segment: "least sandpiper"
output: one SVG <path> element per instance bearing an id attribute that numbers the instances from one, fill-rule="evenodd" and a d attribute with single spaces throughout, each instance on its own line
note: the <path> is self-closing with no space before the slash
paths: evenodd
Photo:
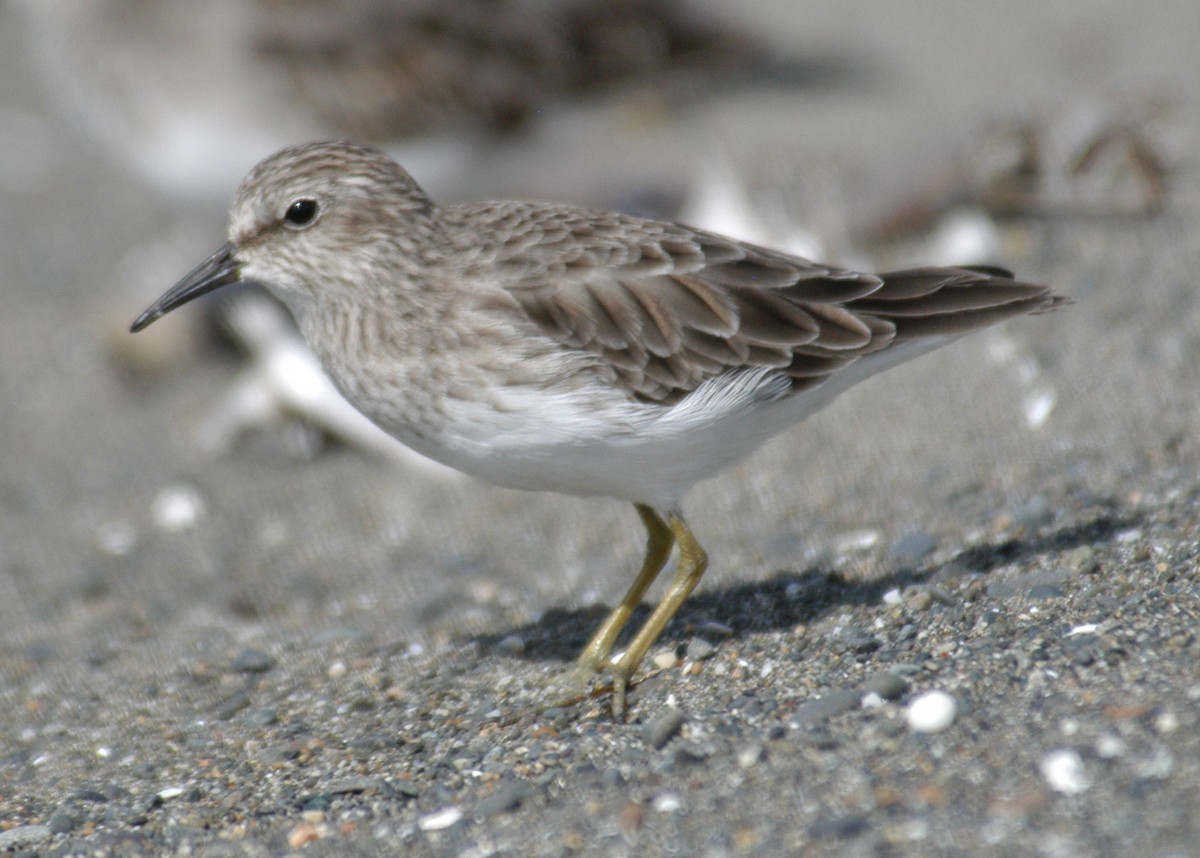
<path id="1" fill-rule="evenodd" d="M 682 225 L 569 206 L 508 201 L 437 207 L 403 168 L 375 149 L 347 143 L 316 143 L 287 148 L 258 164 L 242 182 L 232 210 L 228 241 L 135 319 L 134 332 L 191 299 L 241 279 L 262 283 L 291 309 L 308 343 L 347 399 L 390 434 L 435 460 L 494 483 L 515 488 L 612 497 L 633 502 L 648 535 L 645 559 L 632 585 L 546 699 L 557 702 L 581 695 L 597 670 L 612 674 L 614 713 L 624 712 L 626 688 L 647 652 L 699 581 L 708 559 L 681 513 L 681 498 L 692 485 L 732 465 L 851 386 L 883 370 L 1011 317 L 1050 310 L 1063 301 L 1049 290 L 993 268 L 919 268 L 876 275 L 828 266 Z M 675 547 L 679 550 L 676 571 L 663 599 L 618 656 L 611 656 L 618 636 Z"/>

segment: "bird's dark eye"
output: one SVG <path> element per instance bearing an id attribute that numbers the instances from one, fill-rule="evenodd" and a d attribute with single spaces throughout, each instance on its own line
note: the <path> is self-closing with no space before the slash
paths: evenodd
<path id="1" fill-rule="evenodd" d="M 315 219 L 318 212 L 318 205 L 315 199 L 309 198 L 298 198 L 290 203 L 284 214 L 285 224 L 293 228 L 302 228 L 311 224 Z"/>

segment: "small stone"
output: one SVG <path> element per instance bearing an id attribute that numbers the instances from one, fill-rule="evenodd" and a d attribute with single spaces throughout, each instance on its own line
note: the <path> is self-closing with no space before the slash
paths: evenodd
<path id="1" fill-rule="evenodd" d="M 1099 570 L 1099 563 L 1097 559 L 1095 550 L 1089 546 L 1079 546 L 1068 555 L 1067 560 L 1070 569 L 1077 574 L 1093 574 Z"/>
<path id="2" fill-rule="evenodd" d="M 383 794 L 389 794 L 393 792 L 387 783 L 381 778 L 369 776 L 354 776 L 332 781 L 325 786 L 326 792 L 332 795 L 347 794 L 357 794 L 377 792 Z"/>
<path id="3" fill-rule="evenodd" d="M 810 699 L 796 709 L 792 720 L 799 725 L 811 725 L 821 723 L 829 718 L 857 708 L 861 705 L 861 695 L 856 689 L 834 689 L 816 699 Z"/>
<path id="4" fill-rule="evenodd" d="M 333 796 L 327 792 L 322 792 L 305 795 L 299 800 L 303 818 L 315 824 L 324 820 L 323 813 L 330 808 L 333 802 Z M 311 813 L 318 812 L 323 815 L 312 819 L 303 816 L 304 813 Z"/>
<path id="5" fill-rule="evenodd" d="M 682 807 L 682 801 L 679 796 L 673 793 L 662 793 L 653 800 L 652 805 L 653 809 L 660 813 L 674 813 L 679 811 Z"/>
<path id="6" fill-rule="evenodd" d="M 278 719 L 278 714 L 276 709 L 272 707 L 257 707 L 248 710 L 242 717 L 242 722 L 248 726 L 259 727 L 265 727 L 274 724 Z"/>
<path id="7" fill-rule="evenodd" d="M 291 829 L 287 836 L 287 841 L 290 847 L 297 849 L 317 840 L 320 839 L 320 834 L 317 828 L 313 824 L 306 822 L 302 822 Z"/>
<path id="8" fill-rule="evenodd" d="M 1083 760 L 1075 750 L 1067 748 L 1054 751 L 1046 755 L 1040 763 L 1040 771 L 1052 790 L 1067 795 L 1078 794 L 1088 789 L 1091 784 L 1085 770 Z"/>
<path id="9" fill-rule="evenodd" d="M 861 704 L 864 709 L 876 709 L 881 708 L 886 705 L 886 701 L 881 696 L 874 692 L 867 692 L 862 697 Z"/>
<path id="10" fill-rule="evenodd" d="M 863 684 L 862 688 L 864 692 L 876 694 L 884 700 L 897 700 L 907 692 L 909 685 L 904 678 L 890 671 L 880 671 L 871 675 Z"/>
<path id="11" fill-rule="evenodd" d="M 159 790 L 155 795 L 162 801 L 167 801 L 182 796 L 184 792 L 184 788 L 179 786 L 175 786 L 171 787 L 167 787 Z"/>
<path id="12" fill-rule="evenodd" d="M 1048 500 L 1044 497 L 1038 496 L 1031 499 L 1015 508 L 1012 512 L 1012 518 L 1014 523 L 1018 528 L 1032 530 L 1049 523 L 1053 517 L 1053 510 Z"/>
<path id="13" fill-rule="evenodd" d="M 462 819 L 464 813 L 457 807 L 451 806 L 422 817 L 418 821 L 418 826 L 420 830 L 428 832 L 440 831 L 450 828 Z"/>
<path id="14" fill-rule="evenodd" d="M 699 635 L 711 641 L 724 640 L 731 638 L 734 632 L 732 628 L 720 622 L 710 620 L 705 622 L 700 626 L 698 631 Z"/>
<path id="15" fill-rule="evenodd" d="M 230 662 L 230 669 L 237 672 L 254 673 L 262 673 L 271 670 L 276 664 L 275 659 L 268 654 L 252 648 L 246 648 Z"/>
<path id="16" fill-rule="evenodd" d="M 1139 762 L 1134 768 L 1135 774 L 1140 778 L 1146 780 L 1165 780 L 1173 773 L 1175 765 L 1174 756 L 1165 748 L 1157 748 L 1150 757 Z"/>
<path id="17" fill-rule="evenodd" d="M 525 781 L 510 780 L 500 784 L 492 794 L 479 803 L 478 814 L 484 817 L 490 817 L 515 810 L 533 794 L 533 788 Z"/>
<path id="18" fill-rule="evenodd" d="M 627 801 L 621 810 L 618 819 L 621 830 L 628 837 L 634 836 L 641 828 L 644 821 L 645 811 L 641 804 L 633 801 Z"/>
<path id="19" fill-rule="evenodd" d="M 936 539 L 930 534 L 924 531 L 914 530 L 902 534 L 892 546 L 892 555 L 899 563 L 916 563 L 931 553 L 937 547 Z"/>
<path id="20" fill-rule="evenodd" d="M 97 548 L 106 554 L 117 557 L 128 555 L 137 544 L 138 534 L 133 524 L 127 521 L 110 521 L 102 524 L 96 528 L 94 535 Z"/>
<path id="21" fill-rule="evenodd" d="M 36 845 L 50 839 L 54 835 L 49 827 L 45 825 L 32 824 L 19 826 L 0 832 L 0 851 L 17 849 Z"/>
<path id="22" fill-rule="evenodd" d="M 1048 583 L 1043 583 L 1032 586 L 1028 592 L 1028 597 L 1032 600 L 1043 600 L 1063 597 L 1065 594 L 1063 589 L 1057 585 Z"/>
<path id="23" fill-rule="evenodd" d="M 907 595 L 906 600 L 910 609 L 919 612 L 924 612 L 929 610 L 933 604 L 933 597 L 926 589 L 915 589 Z"/>
<path id="24" fill-rule="evenodd" d="M 1114 734 L 1104 734 L 1097 738 L 1095 745 L 1096 754 L 1102 759 L 1110 760 L 1119 758 L 1125 755 L 1128 750 L 1126 743 L 1118 736 Z"/>
<path id="25" fill-rule="evenodd" d="M 53 835 L 57 835 L 70 833 L 78 826 L 79 821 L 76 815 L 66 808 L 58 808 L 51 816 L 47 822 L 47 827 Z"/>
<path id="26" fill-rule="evenodd" d="M 841 555 L 869 550 L 879 542 L 881 535 L 879 531 L 864 529 L 863 530 L 853 531 L 841 535 L 835 539 L 835 551 Z"/>
<path id="27" fill-rule="evenodd" d="M 324 810 L 305 810 L 300 813 L 302 819 L 306 822 L 315 825 L 319 824 L 325 821 L 326 815 Z"/>
<path id="28" fill-rule="evenodd" d="M 1154 726 L 1157 732 L 1161 734 L 1169 734 L 1175 732 L 1180 726 L 1178 717 L 1170 709 L 1166 709 L 1157 716 L 1154 721 Z"/>
<path id="29" fill-rule="evenodd" d="M 667 712 L 647 724 L 644 730 L 645 743 L 656 750 L 663 748 L 672 738 L 678 734 L 687 719 L 685 714 L 680 710 L 670 708 Z"/>
<path id="30" fill-rule="evenodd" d="M 845 816 L 832 819 L 820 819 L 810 825 L 807 833 L 814 839 L 829 839 L 834 838 L 841 839 L 855 837 L 866 831 L 869 826 L 868 821 L 862 816 Z"/>
<path id="31" fill-rule="evenodd" d="M 243 691 L 238 691 L 219 704 L 216 709 L 216 715 L 219 720 L 229 720 L 236 714 L 250 705 L 250 697 Z"/>
<path id="32" fill-rule="evenodd" d="M 863 654 L 874 652 L 882 646 L 882 640 L 858 628 L 849 627 L 843 632 L 841 643 L 845 650 Z"/>
<path id="33" fill-rule="evenodd" d="M 336 660 L 327 668 L 327 676 L 332 680 L 338 680 L 344 678 L 348 672 L 348 668 L 345 662 L 341 660 Z"/>
<path id="34" fill-rule="evenodd" d="M 716 652 L 716 648 L 713 644 L 701 637 L 693 637 L 687 645 L 686 654 L 687 659 L 694 661 L 699 661 L 712 657 Z"/>
<path id="35" fill-rule="evenodd" d="M 957 714 L 957 703 L 954 697 L 945 691 L 935 690 L 920 695 L 911 701 L 907 710 L 906 717 L 909 728 L 917 732 L 928 733 L 940 732 L 950 727 Z"/>
<path id="36" fill-rule="evenodd" d="M 652 661 L 657 668 L 664 670 L 672 668 L 680 662 L 674 651 L 670 650 L 665 650 L 657 653 L 652 657 Z"/>
<path id="37" fill-rule="evenodd" d="M 737 762 L 740 768 L 744 769 L 750 769 L 758 763 L 765 757 L 766 751 L 765 746 L 755 743 L 745 747 L 737 753 Z"/>
<path id="38" fill-rule="evenodd" d="M 204 515 L 206 510 L 204 501 L 198 490 L 188 484 L 165 487 L 154 499 L 151 509 L 151 516 L 155 524 L 159 529 L 170 533 L 179 532 L 192 528 Z"/>

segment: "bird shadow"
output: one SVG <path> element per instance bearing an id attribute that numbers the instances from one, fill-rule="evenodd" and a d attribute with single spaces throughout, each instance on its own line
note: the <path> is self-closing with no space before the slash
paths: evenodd
<path id="1" fill-rule="evenodd" d="M 1141 517 L 1103 513 L 1089 520 L 1048 531 L 1022 534 L 996 543 L 966 547 L 947 560 L 919 567 L 898 563 L 891 573 L 868 580 L 849 579 L 830 567 L 818 565 L 802 571 L 781 571 L 767 578 L 703 591 L 690 598 L 662 635 L 661 642 L 680 644 L 694 636 L 701 624 L 715 622 L 727 628 L 731 637 L 741 638 L 753 633 L 794 628 L 801 623 L 811 623 L 830 610 L 851 605 L 880 604 L 886 591 L 935 582 L 940 572 L 951 567 L 971 575 L 985 575 L 1002 566 L 1043 554 L 1057 555 L 1083 545 L 1101 544 L 1118 532 L 1137 526 Z M 574 658 L 609 611 L 609 606 L 595 605 L 574 609 L 553 608 L 543 613 L 536 621 L 496 632 L 470 636 L 467 640 L 487 651 L 515 635 L 524 643 L 518 656 L 531 661 L 566 661 Z M 621 639 L 626 640 L 649 616 L 652 606 L 644 602 L 636 609 Z"/>

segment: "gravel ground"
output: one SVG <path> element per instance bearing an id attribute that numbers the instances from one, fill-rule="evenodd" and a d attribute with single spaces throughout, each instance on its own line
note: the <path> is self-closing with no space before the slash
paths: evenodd
<path id="1" fill-rule="evenodd" d="M 1172 202 L 1157 218 L 1020 218 L 1002 224 L 1000 261 L 1075 298 L 1074 306 L 970 339 L 870 383 L 689 498 L 690 519 L 713 559 L 712 572 L 653 652 L 626 723 L 613 723 L 603 696 L 539 714 L 533 706 L 541 680 L 568 661 L 629 580 L 641 539 L 633 512 L 617 503 L 528 495 L 396 469 L 288 426 L 255 434 L 222 457 L 204 455 L 190 433 L 240 365 L 214 351 L 133 374 L 122 329 L 145 302 L 221 239 L 221 212 L 165 200 L 81 136 L 46 103 L 10 5 L 0 5 L 0 264 L 5 304 L 0 333 L 0 849 L 28 855 L 763 855 L 821 854 L 1200 855 L 1200 395 L 1200 327 L 1196 93 L 1200 20 L 1192 3 L 1008 3 L 991 10 L 912 2 L 803 10 L 780 0 L 749 4 L 741 14 L 788 50 L 843 51 L 871 70 L 850 90 L 724 94 L 676 132 L 675 148 L 712 129 L 746 171 L 787 158 L 844 170 L 850 189 L 912 176 L 912 165 L 950 155 L 983 122 L 1067 101 L 1152 87 L 1180 102 L 1164 146 L 1173 159 Z M 1054 408 L 1043 421 L 1029 420 L 1028 402 L 1053 393 Z M 177 346 L 191 326 L 175 317 L 160 323 Z"/>

